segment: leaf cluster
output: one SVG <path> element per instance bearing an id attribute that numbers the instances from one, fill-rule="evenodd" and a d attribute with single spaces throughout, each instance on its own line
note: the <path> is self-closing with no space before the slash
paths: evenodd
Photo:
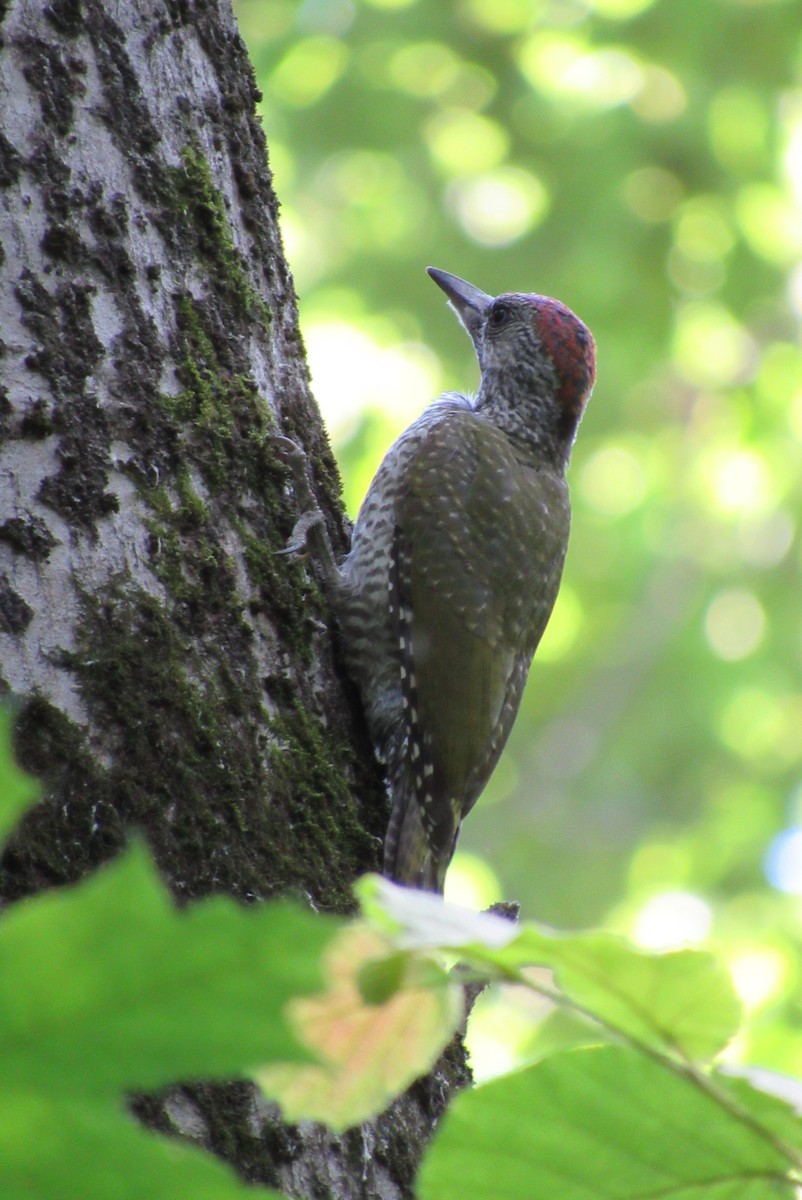
<path id="1" fill-rule="evenodd" d="M 134 844 L 124 855 L 77 886 L 40 894 L 6 909 L 0 922 L 0 1194 L 26 1200 L 186 1200 L 254 1200 L 278 1193 L 242 1185 L 228 1167 L 191 1145 L 146 1132 L 125 1108 L 129 1093 L 198 1079 L 255 1078 L 291 1119 L 319 1120 L 339 1130 L 369 1119 L 432 1065 L 463 1020 L 466 982 L 515 984 L 579 1014 L 590 1030 L 583 1044 L 457 1096 L 426 1153 L 416 1186 L 421 1200 L 565 1198 L 671 1196 L 701 1200 L 759 1200 L 794 1195 L 802 1177 L 802 1122 L 783 1096 L 800 1103 L 802 1083 L 763 1075 L 758 1088 L 710 1064 L 739 1030 L 740 1010 L 729 976 L 716 959 L 701 950 L 649 955 L 606 933 L 559 935 L 531 923 L 520 926 L 367 876 L 358 886 L 364 916 L 347 924 L 284 902 L 243 907 L 225 898 L 210 898 L 179 911 L 172 903 L 142 845 Z M 8 718 L 0 726 L 0 830 L 8 834 L 37 791 L 11 762 Z M 443 955 L 459 962 L 448 971 Z"/>

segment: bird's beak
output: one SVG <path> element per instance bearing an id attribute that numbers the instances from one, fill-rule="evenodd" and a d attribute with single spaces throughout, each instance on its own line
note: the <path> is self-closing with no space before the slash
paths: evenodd
<path id="1" fill-rule="evenodd" d="M 480 328 L 483 314 L 493 298 L 461 278 L 437 268 L 428 267 L 427 272 L 434 281 L 447 295 L 450 305 L 475 343 Z"/>

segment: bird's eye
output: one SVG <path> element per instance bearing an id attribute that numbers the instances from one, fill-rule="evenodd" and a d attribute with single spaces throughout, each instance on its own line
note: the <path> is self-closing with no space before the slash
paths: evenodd
<path id="1" fill-rule="evenodd" d="M 511 314 L 511 310 L 506 304 L 497 304 L 491 311 L 489 318 L 489 324 L 493 329 L 498 329 L 507 323 Z"/>

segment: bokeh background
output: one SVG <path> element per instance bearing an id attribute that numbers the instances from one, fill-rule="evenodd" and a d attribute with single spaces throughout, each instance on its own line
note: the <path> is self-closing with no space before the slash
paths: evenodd
<path id="1" fill-rule="evenodd" d="M 799 990 L 802 878 L 802 605 L 800 601 L 802 464 L 802 3 L 784 0 L 238 0 L 237 13 L 264 95 L 262 111 L 316 392 L 339 459 L 352 516 L 389 442 L 442 387 L 474 389 L 478 375 L 470 344 L 423 270 L 428 262 L 461 275 L 488 291 L 523 290 L 555 294 L 578 312 L 598 338 L 599 380 L 571 461 L 574 528 L 562 592 L 538 656 L 508 751 L 463 833 L 448 891 L 474 906 L 501 896 L 520 899 L 524 916 L 565 928 L 602 925 L 656 948 L 710 941 L 727 956 L 750 1019 L 731 1055 L 802 1075 L 802 1003 Z M 473 1029 L 476 1068 L 489 1074 L 573 1035 L 564 1019 L 510 994 L 487 999 Z"/>

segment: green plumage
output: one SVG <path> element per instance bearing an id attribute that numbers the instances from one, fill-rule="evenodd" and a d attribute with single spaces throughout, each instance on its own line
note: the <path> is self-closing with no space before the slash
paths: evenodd
<path id="1" fill-rule="evenodd" d="M 570 519 L 567 490 L 562 476 L 544 464 L 537 468 L 519 462 L 507 437 L 471 410 L 457 410 L 435 422 L 408 467 L 396 510 L 398 537 L 409 547 L 412 645 L 411 664 L 416 676 L 420 723 L 436 770 L 438 791 L 454 811 L 451 839 L 488 779 L 509 732 L 530 663 L 554 604 L 564 559 Z"/>
<path id="2" fill-rule="evenodd" d="M 360 688 L 377 750 L 386 763 L 393 810 L 385 844 L 385 872 L 399 882 L 441 891 L 462 819 L 474 804 L 496 764 L 515 719 L 529 667 L 556 598 L 568 540 L 570 511 L 564 473 L 579 414 L 592 382 L 593 343 L 580 321 L 556 302 L 529 296 L 489 297 L 452 276 L 433 271 L 474 339 L 484 375 L 477 402 L 452 394 L 432 406 L 396 441 L 379 469 L 357 520 L 351 551 L 340 572 L 340 618 L 350 668 Z M 575 349 L 587 359 L 585 375 L 556 360 L 550 345 Z M 566 391 L 566 378 L 577 384 Z"/>

